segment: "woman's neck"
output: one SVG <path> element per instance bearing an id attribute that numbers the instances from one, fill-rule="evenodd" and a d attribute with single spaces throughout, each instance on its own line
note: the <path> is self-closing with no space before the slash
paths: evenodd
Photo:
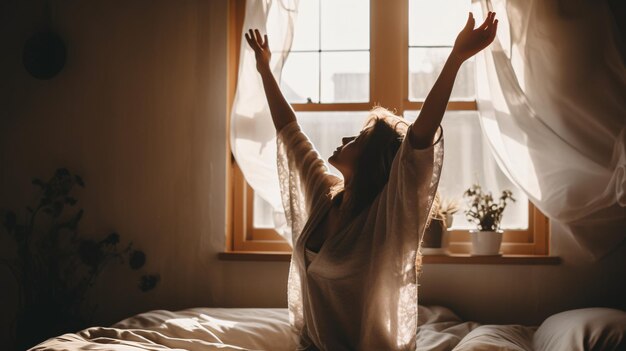
<path id="1" fill-rule="evenodd" d="M 340 214 L 345 215 L 349 215 L 350 213 L 350 204 L 352 197 L 352 192 L 350 188 L 344 188 L 344 190 L 341 198 L 338 204 L 338 209 Z"/>

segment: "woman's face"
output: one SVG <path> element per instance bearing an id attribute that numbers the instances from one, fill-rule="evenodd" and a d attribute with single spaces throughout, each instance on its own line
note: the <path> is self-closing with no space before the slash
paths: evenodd
<path id="1" fill-rule="evenodd" d="M 329 163 L 339 170 L 342 174 L 346 183 L 351 178 L 356 168 L 357 162 L 363 151 L 367 136 L 371 128 L 365 128 L 358 136 L 344 137 L 342 139 L 342 143 L 328 159 Z"/>

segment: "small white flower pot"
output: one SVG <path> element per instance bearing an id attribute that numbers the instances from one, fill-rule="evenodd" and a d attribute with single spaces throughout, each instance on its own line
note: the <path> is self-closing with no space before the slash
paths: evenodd
<path id="1" fill-rule="evenodd" d="M 503 232 L 502 230 L 494 231 L 484 231 L 470 230 L 470 234 L 472 242 L 471 254 L 479 256 L 496 255 L 500 255 L 500 249 L 502 240 Z"/>

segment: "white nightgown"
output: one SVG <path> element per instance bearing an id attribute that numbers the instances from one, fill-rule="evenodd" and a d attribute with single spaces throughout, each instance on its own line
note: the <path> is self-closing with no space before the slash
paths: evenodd
<path id="1" fill-rule="evenodd" d="M 283 128 L 278 135 L 278 168 L 282 199 L 288 223 L 292 229 L 293 252 L 288 283 L 288 301 L 291 323 L 299 338 L 300 350 L 315 349 L 335 351 L 346 350 L 415 350 L 417 322 L 417 282 L 416 261 L 418 250 L 437 187 L 443 156 L 443 134 L 440 127 L 434 144 L 424 149 L 414 149 L 405 138 L 393 162 L 388 183 L 370 206 L 339 232 L 328 237 L 317 254 L 309 254 L 310 264 L 306 264 L 305 243 L 309 235 L 331 207 L 329 189 L 341 180 L 327 171 L 327 166 L 295 121 Z"/>

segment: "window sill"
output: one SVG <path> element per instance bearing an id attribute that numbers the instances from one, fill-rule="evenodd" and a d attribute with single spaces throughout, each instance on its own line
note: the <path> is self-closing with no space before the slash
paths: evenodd
<path id="1" fill-rule="evenodd" d="M 502 265 L 556 265 L 561 263 L 560 257 L 555 256 L 537 255 L 514 255 L 492 256 L 472 256 L 468 254 L 450 254 L 448 255 L 424 255 L 422 260 L 424 264 L 479 264 Z M 252 252 L 230 251 L 228 252 L 221 252 L 217 255 L 220 260 L 231 261 L 268 261 L 289 262 L 291 258 L 291 253 L 287 252 Z"/>
<path id="2" fill-rule="evenodd" d="M 291 252 L 261 251 L 254 252 L 242 251 L 228 251 L 218 253 L 219 260 L 232 261 L 282 261 L 289 262 L 291 259 Z"/>

